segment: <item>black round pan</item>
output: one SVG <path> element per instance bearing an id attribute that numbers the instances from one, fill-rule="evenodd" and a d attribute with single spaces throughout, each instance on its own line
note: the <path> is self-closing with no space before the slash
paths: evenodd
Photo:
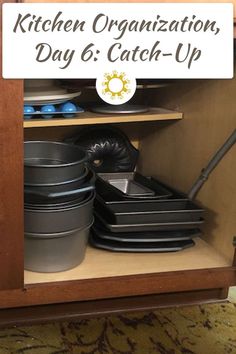
<path id="1" fill-rule="evenodd" d="M 40 233 L 44 234 L 51 233 L 63 232 L 86 227 L 92 223 L 93 217 L 93 203 L 95 195 L 95 192 L 89 192 L 85 200 L 76 204 L 72 205 L 62 208 L 29 208 L 25 207 L 24 212 L 25 233 Z"/>
<path id="2" fill-rule="evenodd" d="M 74 180 L 63 183 L 54 184 L 46 186 L 34 186 L 34 187 L 26 185 L 24 190 L 25 204 L 39 204 L 43 205 L 63 203 L 80 198 L 80 200 L 83 200 L 86 193 L 94 189 L 95 179 L 95 174 L 91 170 L 85 169 L 84 174 L 80 177 Z"/>
<path id="3" fill-rule="evenodd" d="M 59 142 L 49 141 L 26 141 L 24 144 L 24 183 L 32 186 L 47 185 L 57 183 L 61 183 L 74 180 L 80 177 L 84 172 L 84 164 L 87 160 L 87 155 L 85 151 L 77 146 Z"/>

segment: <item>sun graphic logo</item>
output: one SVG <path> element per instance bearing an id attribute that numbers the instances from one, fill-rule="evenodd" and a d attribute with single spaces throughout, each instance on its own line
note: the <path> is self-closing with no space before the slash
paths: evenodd
<path id="1" fill-rule="evenodd" d="M 123 72 L 119 74 L 118 73 L 117 71 L 113 71 L 112 74 L 106 73 L 104 75 L 105 81 L 102 83 L 104 87 L 103 94 L 109 94 L 112 99 L 123 99 L 125 94 L 128 94 L 130 91 L 129 86 L 130 80 L 126 79 L 126 74 Z"/>
<path id="2" fill-rule="evenodd" d="M 128 75 L 124 72 L 119 72 L 115 70 L 109 73 L 105 73 L 100 77 L 97 78 L 96 83 L 96 88 L 99 95 L 104 101 L 111 104 L 116 105 L 122 104 L 130 100 L 134 94 L 136 89 L 136 80 L 132 78 L 128 77 Z"/>

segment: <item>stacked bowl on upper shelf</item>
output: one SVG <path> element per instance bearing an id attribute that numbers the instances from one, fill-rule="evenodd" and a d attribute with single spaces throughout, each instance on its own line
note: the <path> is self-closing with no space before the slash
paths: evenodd
<path id="1" fill-rule="evenodd" d="M 93 172 L 86 166 L 87 158 L 87 154 L 80 148 L 76 146 L 58 142 L 48 141 L 28 141 L 24 143 L 24 176 L 25 198 L 24 216 L 25 220 L 25 269 L 40 272 L 52 272 L 63 271 L 74 267 L 81 263 L 84 257 L 88 237 L 90 228 L 93 222 L 93 203 L 95 195 L 94 188 L 95 178 Z"/>
<path id="2" fill-rule="evenodd" d="M 202 217 L 204 210 L 188 199 L 186 195 L 171 188 L 151 177 L 145 177 L 138 173 L 134 172 L 127 172 L 123 173 L 99 173 L 96 182 L 95 222 L 92 228 L 92 235 L 89 242 L 95 247 L 112 251 L 135 252 L 165 252 L 178 251 L 194 245 L 193 237 L 201 234 L 199 227 L 204 221 Z"/>

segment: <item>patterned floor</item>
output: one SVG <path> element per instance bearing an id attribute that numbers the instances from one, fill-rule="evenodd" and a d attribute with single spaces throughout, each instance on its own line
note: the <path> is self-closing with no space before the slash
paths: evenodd
<path id="1" fill-rule="evenodd" d="M 232 287 L 229 289 L 228 300 L 233 303 L 236 303 L 236 286 L 235 286 L 233 287 Z"/>
<path id="2" fill-rule="evenodd" d="M 192 306 L 171 309 L 160 309 L 159 311 L 86 320 L 81 320 L 76 322 L 58 323 L 36 326 L 5 329 L 0 330 L 0 354 L 61 354 L 65 353 L 80 354 L 192 354 L 213 354 L 236 353 L 236 304 L 229 303 Z M 235 290 L 230 295 L 235 301 Z"/>

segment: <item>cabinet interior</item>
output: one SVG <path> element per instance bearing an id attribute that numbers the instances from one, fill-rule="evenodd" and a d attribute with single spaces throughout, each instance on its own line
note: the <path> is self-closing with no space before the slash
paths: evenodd
<path id="1" fill-rule="evenodd" d="M 114 124 L 125 132 L 132 142 L 140 151 L 140 155 L 137 170 L 145 175 L 151 175 L 182 191 L 187 193 L 199 175 L 202 169 L 235 128 L 236 124 L 235 114 L 236 110 L 236 79 L 230 80 L 177 80 L 163 87 L 155 89 L 148 89 L 137 95 L 138 102 L 147 103 L 152 106 L 165 108 L 183 113 L 183 119 L 170 121 L 141 122 Z M 223 267 L 232 266 L 234 254 L 234 248 L 232 243 L 236 228 L 236 169 L 235 146 L 226 155 L 213 172 L 197 196 L 196 201 L 206 209 L 205 223 L 202 227 L 203 233 L 202 237 L 196 240 L 196 246 L 177 253 L 155 254 L 112 253 L 88 247 L 84 262 L 76 268 L 65 272 L 48 274 L 25 271 L 25 284 L 118 276 L 135 274 L 158 273 L 162 272 Z M 84 127 L 66 126 L 68 127 L 25 128 L 25 140 L 40 139 L 61 140 L 65 137 L 72 135 L 79 129 Z"/>

